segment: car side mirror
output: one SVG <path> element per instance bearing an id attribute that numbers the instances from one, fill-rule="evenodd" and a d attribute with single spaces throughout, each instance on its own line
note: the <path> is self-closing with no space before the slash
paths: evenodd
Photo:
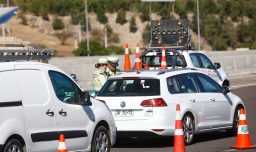
<path id="1" fill-rule="evenodd" d="M 84 100 L 82 101 L 85 101 L 81 104 L 88 106 L 91 106 L 92 104 L 90 98 L 91 98 L 88 92 L 84 91 L 86 92 L 82 92 L 84 93 Z"/>
<path id="2" fill-rule="evenodd" d="M 221 68 L 221 64 L 219 63 L 214 63 L 214 68 L 216 69 L 220 69 Z"/>
<path id="3" fill-rule="evenodd" d="M 230 87 L 225 86 L 221 87 L 223 88 L 223 94 L 227 94 L 227 93 L 231 92 L 231 91 Z"/>

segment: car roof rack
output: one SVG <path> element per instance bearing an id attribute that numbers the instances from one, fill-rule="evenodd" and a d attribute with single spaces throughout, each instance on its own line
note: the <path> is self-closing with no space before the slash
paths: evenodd
<path id="1" fill-rule="evenodd" d="M 29 50 L 24 49 L 26 50 L 0 50 L 0 62 L 5 62 L 21 60 L 26 60 L 24 61 L 32 60 L 45 61 L 50 59 L 52 55 L 52 52 L 49 50 L 47 50 L 37 49 L 33 51 Z"/>
<path id="2" fill-rule="evenodd" d="M 30 42 L 26 41 L 23 41 L 14 37 L 0 37 L 0 62 L 20 61 L 27 61 L 36 60 L 42 62 L 48 62 L 49 58 L 50 59 L 53 54 L 50 50 L 44 49 L 36 49 L 31 46 Z"/>

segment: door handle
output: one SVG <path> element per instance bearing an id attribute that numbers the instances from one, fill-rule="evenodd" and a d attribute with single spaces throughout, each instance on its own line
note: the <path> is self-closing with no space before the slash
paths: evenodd
<path id="1" fill-rule="evenodd" d="M 53 117 L 54 116 L 54 112 L 49 109 L 48 109 L 46 113 L 47 115 Z"/>
<path id="2" fill-rule="evenodd" d="M 195 99 L 191 99 L 188 101 L 192 102 L 195 102 Z"/>
<path id="3" fill-rule="evenodd" d="M 66 113 L 62 108 L 59 112 L 60 115 L 62 116 L 66 116 L 67 115 L 67 111 Z"/>
<path id="4" fill-rule="evenodd" d="M 210 101 L 215 102 L 215 99 L 214 98 L 210 98 Z"/>

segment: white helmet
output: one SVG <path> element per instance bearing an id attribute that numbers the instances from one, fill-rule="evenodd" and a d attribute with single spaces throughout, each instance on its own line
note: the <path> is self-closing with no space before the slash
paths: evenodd
<path id="1" fill-rule="evenodd" d="M 97 62 L 97 64 L 107 64 L 108 62 L 109 61 L 105 58 L 99 58 Z"/>

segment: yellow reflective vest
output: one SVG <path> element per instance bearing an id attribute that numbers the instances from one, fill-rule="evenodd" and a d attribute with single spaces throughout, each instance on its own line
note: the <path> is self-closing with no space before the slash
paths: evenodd
<path id="1" fill-rule="evenodd" d="M 100 90 L 106 81 L 107 81 L 108 77 L 107 73 L 100 70 L 98 70 L 94 72 L 93 77 L 92 86 L 93 84 L 93 90 L 98 91 Z"/>

